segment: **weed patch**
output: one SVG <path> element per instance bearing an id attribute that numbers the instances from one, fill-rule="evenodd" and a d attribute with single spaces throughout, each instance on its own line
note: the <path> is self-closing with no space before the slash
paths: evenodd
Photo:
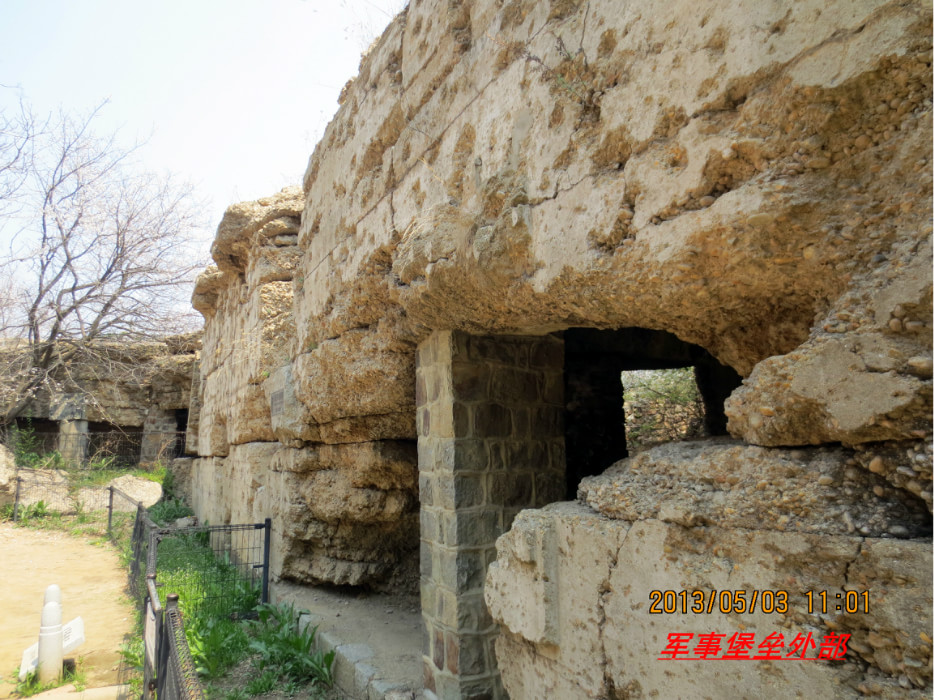
<path id="1" fill-rule="evenodd" d="M 64 685 L 73 684 L 78 692 L 84 691 L 86 686 L 85 674 L 74 665 L 66 665 L 62 677 L 58 680 L 45 683 L 40 683 L 38 679 L 38 672 L 28 673 L 24 681 L 18 681 L 18 669 L 14 676 L 16 680 L 15 693 L 18 697 L 30 697 Z"/>

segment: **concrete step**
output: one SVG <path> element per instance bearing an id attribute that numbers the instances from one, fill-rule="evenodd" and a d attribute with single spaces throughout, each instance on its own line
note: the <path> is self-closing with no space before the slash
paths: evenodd
<path id="1" fill-rule="evenodd" d="M 34 700 L 129 700 L 130 694 L 130 685 L 116 685 L 97 688 L 88 688 L 79 692 L 73 684 L 67 684 L 32 696 Z"/>
<path id="2" fill-rule="evenodd" d="M 422 700 L 422 619 L 417 596 L 398 596 L 321 587 L 305 586 L 279 582 L 271 584 L 271 599 L 275 602 L 291 602 L 296 608 L 308 610 L 302 622 L 318 627 L 317 637 L 320 648 L 326 651 L 335 650 L 333 670 L 336 686 L 352 700 Z"/>

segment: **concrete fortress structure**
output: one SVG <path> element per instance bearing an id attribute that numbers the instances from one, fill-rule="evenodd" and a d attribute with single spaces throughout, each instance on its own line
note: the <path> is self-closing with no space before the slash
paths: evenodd
<path id="1" fill-rule="evenodd" d="M 185 454 L 193 369 L 196 365 L 201 345 L 200 333 L 193 333 L 143 341 L 114 337 L 96 340 L 67 361 L 60 363 L 15 419 L 15 425 L 32 433 L 38 450 L 58 450 L 66 463 L 76 464 L 113 457 L 120 464 L 151 464 L 158 461 L 168 462 Z M 0 347 L 0 358 L 6 359 L 22 351 L 16 346 Z"/>
<path id="2" fill-rule="evenodd" d="M 413 0 L 367 54 L 309 164 L 302 187 L 228 209 L 192 301 L 207 322 L 190 419 L 198 427 L 191 489 L 198 516 L 211 522 L 274 520 L 273 574 L 293 581 L 420 591 L 424 623 L 424 689 L 440 698 L 622 698 L 703 697 L 929 697 L 931 692 L 931 174 L 931 11 L 928 3 L 861 0 L 636 3 L 625 0 Z M 706 407 L 709 438 L 625 454 L 621 370 L 694 366 Z M 751 633 L 754 657 L 766 639 L 820 644 L 849 634 L 845 656 L 720 661 L 730 641 Z M 723 645 L 719 656 L 696 657 L 700 635 Z M 700 615 L 680 605 L 692 591 L 706 593 Z M 759 597 L 757 609 L 740 612 L 735 590 Z M 671 634 L 683 635 L 688 657 L 673 654 Z"/>

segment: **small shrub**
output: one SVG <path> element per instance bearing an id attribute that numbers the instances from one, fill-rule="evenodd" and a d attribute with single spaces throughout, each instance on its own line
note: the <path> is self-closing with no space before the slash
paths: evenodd
<path id="1" fill-rule="evenodd" d="M 174 472 L 168 470 L 160 464 L 155 467 L 163 473 L 161 483 L 163 495 L 163 500 L 179 500 L 179 498 L 175 491 L 175 479 Z"/>
<path id="2" fill-rule="evenodd" d="M 46 451 L 42 438 L 29 426 L 22 428 L 14 425 L 10 427 L 6 434 L 4 442 L 12 452 L 16 466 L 20 468 L 35 469 L 63 469 L 64 461 L 58 451 Z"/>
<path id="3" fill-rule="evenodd" d="M 261 604 L 257 609 L 259 619 L 250 626 L 253 638 L 249 648 L 257 654 L 254 664 L 261 670 L 274 672 L 280 677 L 299 683 L 319 683 L 329 687 L 333 683 L 332 670 L 334 651 L 324 653 L 315 649 L 316 627 L 301 627 L 299 623 L 299 612 L 290 604 Z"/>
<path id="4" fill-rule="evenodd" d="M 36 503 L 27 505 L 20 508 L 18 515 L 19 520 L 24 523 L 33 520 L 41 519 L 46 517 L 50 514 L 46 504 L 42 499 Z"/>
<path id="5" fill-rule="evenodd" d="M 213 617 L 193 616 L 190 620 L 186 620 L 186 634 L 192 658 L 198 674 L 206 678 L 216 678 L 238 662 L 246 650 L 248 642 L 243 626 L 228 619 Z"/>
<path id="6" fill-rule="evenodd" d="M 276 688 L 278 684 L 278 677 L 275 672 L 268 670 L 254 678 L 246 685 L 245 689 L 247 696 L 251 696 L 261 695 L 270 692 Z"/>

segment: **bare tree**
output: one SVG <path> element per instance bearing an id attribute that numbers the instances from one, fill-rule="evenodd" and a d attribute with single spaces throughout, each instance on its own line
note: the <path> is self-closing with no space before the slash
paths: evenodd
<path id="1" fill-rule="evenodd" d="M 0 227 L 10 242 L 8 251 L 0 257 L 0 332 L 3 337 L 0 358 L 0 423 L 9 422 L 41 392 L 73 391 L 74 363 L 101 363 L 116 370 L 112 357 L 127 357 L 125 352 L 114 352 L 116 345 L 190 330 L 195 317 L 186 303 L 194 273 L 203 266 L 190 239 L 200 223 L 190 188 L 176 184 L 171 178 L 140 171 L 132 159 L 133 149 L 120 148 L 113 137 L 98 138 L 91 129 L 101 107 L 80 119 L 61 112 L 38 124 L 24 108 L 16 118 L 0 117 Z"/>
<path id="2" fill-rule="evenodd" d="M 32 149 L 35 132 L 35 121 L 32 114 L 24 103 L 20 102 L 12 116 L 6 112 L 0 112 L 0 215 L 9 215 L 14 208 L 16 195 L 24 184 L 29 165 L 32 161 Z"/>

